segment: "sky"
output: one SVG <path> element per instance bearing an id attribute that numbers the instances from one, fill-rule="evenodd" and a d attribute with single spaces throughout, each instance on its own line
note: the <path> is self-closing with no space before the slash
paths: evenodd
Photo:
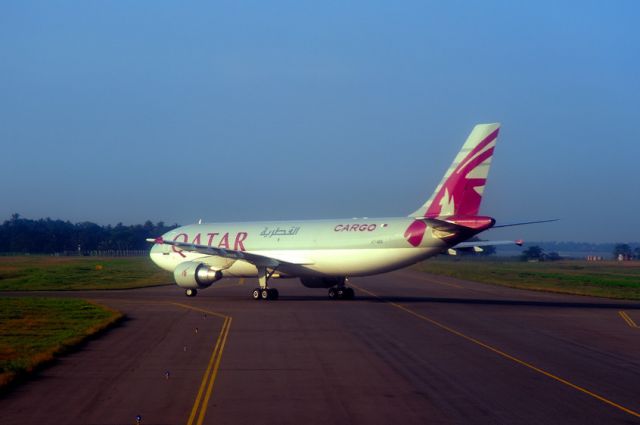
<path id="1" fill-rule="evenodd" d="M 640 149 L 640 3 L 636 1 L 437 1 L 184 1 L 10 1 L 0 2 L 0 222 L 14 213 L 33 219 L 47 217 L 104 224 L 158 222 L 187 224 L 191 222 L 405 216 L 427 200 L 475 123 L 502 122 L 502 126 L 481 211 L 504 223 L 559 217 L 560 222 L 497 230 L 490 237 L 596 242 L 640 242 L 638 172 Z"/>

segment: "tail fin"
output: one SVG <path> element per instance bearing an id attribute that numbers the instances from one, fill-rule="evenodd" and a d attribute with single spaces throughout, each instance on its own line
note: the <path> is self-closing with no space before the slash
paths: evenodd
<path id="1" fill-rule="evenodd" d="M 463 146 L 432 195 L 426 203 L 416 211 L 408 216 L 412 217 L 427 217 L 431 218 L 449 216 L 473 216 L 478 215 L 483 193 L 500 127 L 499 123 L 479 124 L 474 127 Z"/>

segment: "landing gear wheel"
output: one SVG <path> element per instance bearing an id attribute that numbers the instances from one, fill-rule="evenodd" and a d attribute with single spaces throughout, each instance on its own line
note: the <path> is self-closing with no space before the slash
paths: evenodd
<path id="1" fill-rule="evenodd" d="M 188 297 L 195 297 L 197 295 L 197 291 L 198 290 L 189 288 L 185 290 L 185 295 Z"/>
<path id="2" fill-rule="evenodd" d="M 278 290 L 274 288 L 267 288 L 263 289 L 259 288 L 255 288 L 252 293 L 252 298 L 255 300 L 274 300 L 278 299 L 279 295 Z"/>
<path id="3" fill-rule="evenodd" d="M 252 298 L 255 300 L 260 300 L 261 295 L 261 291 L 260 288 L 255 288 L 252 293 Z"/>
<path id="4" fill-rule="evenodd" d="M 279 296 L 279 293 L 277 289 L 273 288 L 270 288 L 268 289 L 269 293 L 269 299 L 273 300 L 277 300 Z"/>
<path id="5" fill-rule="evenodd" d="M 347 299 L 351 300 L 354 299 L 355 295 L 355 293 L 353 289 L 349 287 L 348 286 L 345 290 L 345 294 L 344 298 Z"/>
<path id="6" fill-rule="evenodd" d="M 337 288 L 329 288 L 328 293 L 329 298 L 333 300 L 337 299 L 338 295 L 336 289 Z"/>
<path id="7" fill-rule="evenodd" d="M 354 290 L 349 287 L 333 287 L 328 290 L 328 295 L 330 299 L 335 300 L 343 300 L 341 299 L 349 300 L 354 299 L 355 295 Z"/>

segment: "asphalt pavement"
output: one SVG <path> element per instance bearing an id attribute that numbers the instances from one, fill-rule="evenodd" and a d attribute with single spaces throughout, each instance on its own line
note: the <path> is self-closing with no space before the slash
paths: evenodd
<path id="1" fill-rule="evenodd" d="M 127 314 L 124 323 L 62 358 L 0 399 L 0 424 L 135 424 L 139 414 L 144 424 L 640 424 L 640 303 L 509 289 L 406 270 L 378 276 L 350 280 L 357 299 L 329 301 L 325 290 L 304 288 L 295 280 L 272 281 L 281 294 L 277 301 L 253 301 L 249 295 L 256 283 L 243 279 L 226 280 L 188 299 L 176 285 L 135 290 L 50 293 L 45 295 L 82 297 L 110 306 Z"/>

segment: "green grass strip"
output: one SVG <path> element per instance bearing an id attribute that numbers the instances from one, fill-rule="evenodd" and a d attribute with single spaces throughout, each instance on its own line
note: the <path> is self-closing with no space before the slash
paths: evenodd
<path id="1" fill-rule="evenodd" d="M 640 262 L 621 262 L 609 261 L 597 262 L 575 261 L 542 262 L 534 263 L 514 261 L 487 260 L 481 261 L 476 260 L 434 259 L 418 264 L 418 269 L 429 273 L 448 276 L 461 279 L 516 288 L 621 299 L 640 300 Z"/>
<path id="2" fill-rule="evenodd" d="M 89 337 L 107 328 L 119 320 L 123 316 L 119 312 L 87 301 L 76 299 L 30 298 L 0 298 L 0 388 L 5 387 L 16 379 L 27 375 L 46 363 L 51 362 L 56 356 L 66 352 Z"/>
<path id="3" fill-rule="evenodd" d="M 24 291 L 29 290 L 80 290 L 123 289 L 136 288 L 161 284 L 171 284 L 173 280 L 171 274 L 158 268 L 148 257 L 121 257 L 117 258 L 79 257 L 27 256 L 18 256 L 14 257 L 0 257 L 0 290 Z"/>

